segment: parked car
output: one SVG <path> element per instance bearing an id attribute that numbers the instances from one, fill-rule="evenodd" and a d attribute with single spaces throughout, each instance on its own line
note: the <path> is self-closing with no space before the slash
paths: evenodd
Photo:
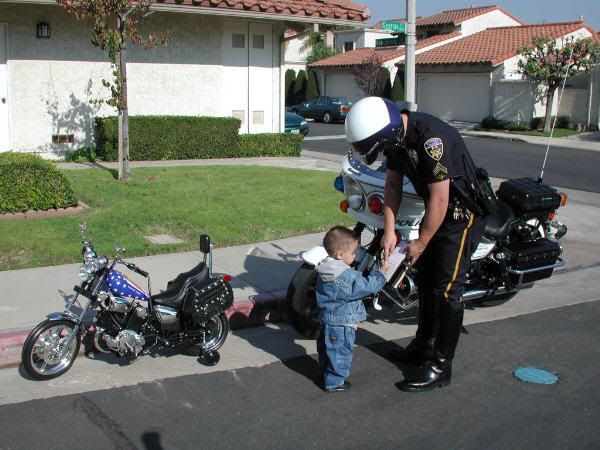
<path id="1" fill-rule="evenodd" d="M 298 114 L 306 118 L 310 118 L 327 123 L 332 123 L 335 121 L 344 121 L 349 110 L 350 110 L 351 104 L 346 97 L 336 96 L 318 96 L 310 99 L 303 103 L 291 106 L 287 109 L 291 112 Z"/>
<path id="2" fill-rule="evenodd" d="M 289 112 L 285 112 L 285 132 L 300 133 L 306 136 L 309 131 L 309 126 L 307 122 L 304 118 L 297 114 Z"/>

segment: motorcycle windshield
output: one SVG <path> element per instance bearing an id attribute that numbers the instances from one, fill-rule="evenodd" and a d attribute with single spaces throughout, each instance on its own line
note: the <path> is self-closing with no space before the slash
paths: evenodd
<path id="1" fill-rule="evenodd" d="M 360 182 L 383 187 L 385 183 L 387 168 L 385 156 L 380 154 L 375 162 L 369 166 L 365 164 L 361 154 L 351 149 L 346 155 L 342 164 L 344 172 L 360 177 Z M 404 176 L 403 185 L 403 195 L 419 197 L 409 179 Z"/>

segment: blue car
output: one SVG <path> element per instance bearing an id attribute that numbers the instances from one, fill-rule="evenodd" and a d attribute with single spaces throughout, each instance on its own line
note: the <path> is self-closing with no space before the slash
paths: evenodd
<path id="1" fill-rule="evenodd" d="M 302 117 L 294 113 L 286 112 L 285 115 L 285 132 L 299 133 L 305 136 L 309 133 L 309 126 L 306 120 Z"/>
<path id="2" fill-rule="evenodd" d="M 307 100 L 306 102 L 291 106 L 287 108 L 290 112 L 298 114 L 306 118 L 309 118 L 329 124 L 337 121 L 344 122 L 347 114 L 350 109 L 352 104 L 346 97 L 338 96 L 318 96 Z"/>

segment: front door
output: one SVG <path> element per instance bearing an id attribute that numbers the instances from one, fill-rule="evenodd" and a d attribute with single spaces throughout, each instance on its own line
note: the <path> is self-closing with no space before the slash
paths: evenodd
<path id="1" fill-rule="evenodd" d="M 7 27 L 6 24 L 0 24 L 0 151 L 9 151 L 8 109 L 7 86 L 7 67 L 6 63 L 7 59 L 6 31 Z"/>

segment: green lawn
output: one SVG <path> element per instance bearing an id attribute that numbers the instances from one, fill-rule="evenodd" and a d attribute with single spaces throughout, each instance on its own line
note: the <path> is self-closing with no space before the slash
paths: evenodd
<path id="1" fill-rule="evenodd" d="M 351 225 L 351 217 L 340 212 L 338 206 L 342 195 L 333 189 L 334 173 L 320 171 L 258 167 L 209 166 L 199 167 L 143 168 L 133 170 L 133 182 L 116 182 L 113 172 L 99 169 L 65 171 L 78 198 L 91 207 L 81 214 L 52 218 L 0 221 L 0 270 L 5 270 L 79 262 L 81 249 L 79 223 L 86 220 L 88 227 L 88 237 L 95 245 L 97 252 L 113 257 L 113 244 L 118 243 L 127 248 L 127 257 L 198 249 L 198 235 L 208 233 L 217 247 L 270 240 L 296 235 L 323 231 L 338 223 Z M 178 245 L 155 245 L 143 237 L 152 234 L 170 234 L 185 242 Z"/>
<path id="2" fill-rule="evenodd" d="M 476 131 L 481 131 L 501 133 L 521 135 L 525 135 L 545 137 L 549 137 L 551 133 L 540 131 L 535 130 L 517 131 L 512 131 L 500 129 L 495 129 L 483 128 L 479 127 L 474 129 Z M 571 136 L 579 133 L 578 131 L 569 129 L 560 128 L 556 128 L 553 133 L 552 136 L 556 138 Z"/>

